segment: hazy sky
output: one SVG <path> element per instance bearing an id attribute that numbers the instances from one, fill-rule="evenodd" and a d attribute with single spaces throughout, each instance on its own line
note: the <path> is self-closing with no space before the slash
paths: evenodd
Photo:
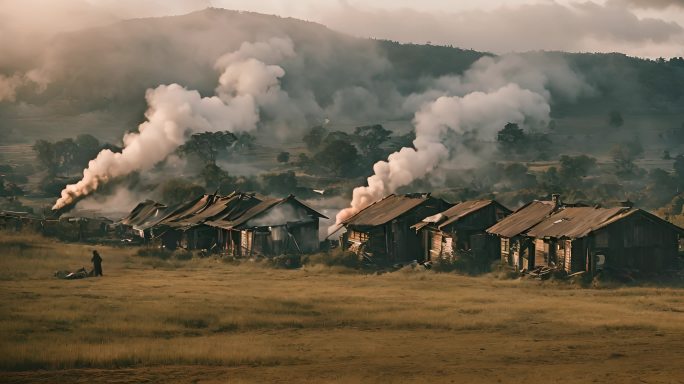
<path id="1" fill-rule="evenodd" d="M 623 52 L 633 56 L 650 57 L 684 56 L 684 0 L 604 0 L 584 1 L 562 0 L 481 0 L 475 1 L 419 0 L 162 0 L 0 0 L 0 49 L 21 39 L 29 40 L 44 39 L 52 33 L 107 23 L 124 18 L 158 16 L 186 13 L 211 6 L 232 9 L 246 10 L 299 18 L 322 23 L 333 29 L 357 36 L 389 39 L 407 42 L 445 44 L 500 53 L 515 51 L 548 50 Z"/>
<path id="2" fill-rule="evenodd" d="M 429 0 L 416 1 L 404 0 L 320 0 L 278 1 L 212 0 L 212 4 L 219 7 L 250 10 L 302 18 L 322 23 L 336 30 L 359 36 L 391 39 L 407 42 L 446 44 L 501 53 L 513 51 L 550 50 L 621 52 L 643 57 L 674 56 L 684 55 L 684 0 L 633 0 L 579 1 L 489 0 L 467 1 Z"/>

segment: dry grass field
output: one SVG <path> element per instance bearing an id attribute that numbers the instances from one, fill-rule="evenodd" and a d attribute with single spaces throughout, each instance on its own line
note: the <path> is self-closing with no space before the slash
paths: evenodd
<path id="1" fill-rule="evenodd" d="M 30 235 L 2 236 L 0 244 L 0 382 L 39 383 L 137 383 L 144 382 L 183 383 L 320 382 L 351 383 L 370 382 L 539 383 L 679 383 L 684 382 L 684 289 L 653 286 L 596 288 L 581 288 L 564 283 L 496 279 L 491 276 L 471 277 L 420 270 L 404 270 L 379 276 L 338 268 L 311 266 L 296 270 L 273 269 L 247 262 L 237 265 L 214 259 L 179 261 L 137 257 L 134 249 L 98 247 L 103 257 L 104 278 L 61 281 L 52 277 L 54 270 L 89 267 L 90 246 L 56 243 Z"/>

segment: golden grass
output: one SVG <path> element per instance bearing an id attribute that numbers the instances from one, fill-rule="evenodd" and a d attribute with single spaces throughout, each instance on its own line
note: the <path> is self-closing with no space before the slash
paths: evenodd
<path id="1" fill-rule="evenodd" d="M 586 382 L 608 371 L 615 380 L 639 367 L 658 370 L 667 379 L 684 373 L 678 358 L 684 351 L 684 290 L 664 287 L 621 287 L 613 289 L 584 289 L 567 284 L 464 276 L 420 270 L 374 275 L 355 273 L 348 269 L 315 265 L 296 270 L 271 269 L 251 263 L 233 264 L 214 259 L 164 260 L 135 256 L 136 249 L 100 247 L 105 277 L 70 281 L 53 279 L 54 270 L 88 267 L 92 246 L 57 243 L 41 238 L 30 238 L 32 247 L 0 246 L 0 368 L 15 380 L 55 382 L 59 370 L 69 369 L 75 375 L 94 369 L 108 370 L 129 367 L 142 375 L 154 371 L 159 381 L 167 380 L 165 367 L 195 367 L 181 370 L 191 377 L 202 374 L 198 367 L 209 367 L 240 382 L 268 381 L 278 378 L 303 382 L 313 377 L 332 382 L 440 381 L 447 377 L 472 382 L 539 380 Z M 17 243 L 5 235 L 0 244 Z"/>

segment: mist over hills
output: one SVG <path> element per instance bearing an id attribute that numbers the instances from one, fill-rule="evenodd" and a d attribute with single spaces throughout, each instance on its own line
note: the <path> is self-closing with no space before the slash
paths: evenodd
<path id="1" fill-rule="evenodd" d="M 282 140 L 301 136 L 302 132 L 326 119 L 342 126 L 399 120 L 410 121 L 416 108 L 407 104 L 406 99 L 410 94 L 427 92 L 443 77 L 463 74 L 473 63 L 488 53 L 449 47 L 397 43 L 385 41 L 355 38 L 333 31 L 319 24 L 290 18 L 218 9 L 206 10 L 180 16 L 128 20 L 105 26 L 61 34 L 52 42 L 43 59 L 42 71 L 48 79 L 45 89 L 29 84 L 17 88 L 16 102 L 0 101 L 0 140 L 7 142 L 29 142 L 39 137 L 56 138 L 87 132 L 107 140 L 118 141 L 123 132 L 134 129 L 144 118 L 146 89 L 163 84 L 176 83 L 205 95 L 213 94 L 218 73 L 213 65 L 221 55 L 239 48 L 241 43 L 286 36 L 293 40 L 296 55 L 281 63 L 286 73 L 282 80 L 282 87 L 299 106 L 301 114 L 289 120 L 286 134 L 281 127 L 268 132 Z M 567 96 L 562 83 L 549 86 L 553 101 L 552 116 L 604 115 L 610 110 L 617 109 L 630 114 L 659 116 L 664 114 L 679 113 L 684 102 L 684 64 L 672 61 L 659 62 L 629 57 L 621 54 L 575 54 L 559 52 L 533 52 L 518 55 L 532 65 L 562 62 L 579 75 L 591 89 Z M 27 72 L 33 68 L 12 68 Z"/>

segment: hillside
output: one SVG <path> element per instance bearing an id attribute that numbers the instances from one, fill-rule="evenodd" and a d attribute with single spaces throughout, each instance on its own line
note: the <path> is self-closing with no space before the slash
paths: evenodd
<path id="1" fill-rule="evenodd" d="M 449 47 L 408 44 L 353 38 L 312 22 L 261 14 L 214 9 L 205 10 L 181 16 L 129 20 L 107 26 L 63 34 L 54 41 L 46 59 L 51 80 L 45 91 L 39 94 L 30 86 L 20 90 L 18 97 L 21 103 L 0 102 L 0 129 L 4 134 L 0 140 L 7 142 L 30 142 L 38 137 L 57 138 L 88 132 L 106 140 L 119 140 L 122 132 L 132 129 L 143 119 L 145 90 L 161 84 L 178 83 L 206 95 L 213 94 L 218 73 L 213 67 L 217 57 L 237 49 L 243 41 L 259 41 L 275 36 L 288 36 L 293 40 L 297 56 L 284 62 L 283 89 L 302 104 L 316 105 L 311 126 L 326 117 L 343 126 L 366 123 L 411 119 L 411 113 L 401 108 L 402 98 L 411 93 L 429 90 L 431 78 L 460 74 L 486 53 Z M 684 100 L 684 67 L 679 63 L 657 62 L 628 57 L 620 54 L 574 54 L 553 52 L 522 54 L 532 60 L 563 59 L 597 91 L 593 94 L 576 100 L 556 100 L 552 114 L 558 117 L 597 115 L 603 119 L 608 110 L 619 109 L 626 113 L 651 116 L 656 120 L 665 114 L 680 113 Z"/>

